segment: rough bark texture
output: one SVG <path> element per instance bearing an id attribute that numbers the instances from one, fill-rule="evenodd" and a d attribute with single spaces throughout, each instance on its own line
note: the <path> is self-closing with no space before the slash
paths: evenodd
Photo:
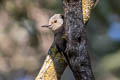
<path id="1" fill-rule="evenodd" d="M 87 45 L 86 32 L 85 26 L 83 21 L 82 2 L 81 0 L 63 0 L 64 8 L 65 23 L 64 27 L 65 25 L 66 29 L 67 40 L 68 38 L 67 43 L 67 50 L 66 50 L 68 54 L 67 53 L 71 66 L 71 68 L 73 72 L 74 76 L 76 80 L 94 80 L 94 77 L 92 72 L 91 65 L 87 49 Z"/>
<path id="2" fill-rule="evenodd" d="M 84 24 L 88 24 L 87 23 L 90 17 L 91 10 L 93 7 L 95 3 L 95 0 L 82 0 L 82 7 L 83 11 L 83 12 L 81 11 L 81 6 L 80 6 L 81 4 L 81 3 L 79 4 L 80 3 L 75 4 L 77 3 L 72 3 L 75 5 L 79 5 L 80 8 L 77 9 L 80 9 L 80 11 L 78 12 L 82 12 L 80 13 L 76 12 L 74 9 L 75 12 L 74 13 L 76 13 L 79 17 L 80 18 L 75 20 L 81 21 L 82 26 L 81 28 L 80 26 L 80 22 L 79 25 L 76 27 L 80 27 L 76 30 L 77 32 L 78 29 L 81 30 L 78 34 L 80 34 L 80 39 L 78 39 L 77 44 L 79 41 L 79 45 L 77 46 L 82 47 L 79 49 L 82 49 L 83 47 L 84 46 L 85 46 L 83 50 L 81 54 L 78 55 L 81 55 L 77 57 L 79 58 L 81 56 L 82 61 L 80 61 L 80 63 L 81 65 L 83 60 L 83 67 L 79 68 L 84 71 L 81 71 L 80 76 L 84 76 L 83 77 L 83 78 L 81 77 L 81 80 L 94 80 L 91 70 L 90 63 L 88 60 L 89 60 L 88 57 L 89 59 L 88 53 L 86 49 L 86 35 L 84 34 L 85 32 L 84 33 L 85 29 L 83 23 L 81 20 L 83 19 L 81 17 L 83 16 L 80 14 L 83 13 L 83 15 Z M 62 74 L 66 68 L 67 64 L 66 64 L 64 59 L 57 50 L 55 45 L 53 42 L 53 44 L 49 50 L 48 54 L 49 52 L 49 54 L 46 58 L 42 67 L 38 75 L 35 80 L 60 80 L 62 75 Z M 68 2 L 70 1 L 66 2 L 65 0 L 64 1 L 65 10 L 67 10 L 68 7 L 68 9 L 71 7 L 69 7 L 71 4 L 67 6 L 67 3 L 70 3 Z M 71 28 L 72 26 L 74 27 L 79 23 L 77 22 L 72 22 Z M 65 18 L 68 19 L 68 23 L 69 22 L 69 18 L 67 18 L 68 17 L 70 16 L 65 16 L 67 17 Z M 84 64 L 87 62 L 89 63 L 85 66 Z M 72 2 L 76 1 L 80 1 L 78 0 L 73 0 Z M 69 12 L 65 12 L 65 15 L 69 14 L 67 13 Z M 74 15 L 73 13 L 72 15 L 69 17 L 72 18 L 71 16 L 75 16 Z M 69 27 L 68 24 L 65 25 Z M 54 55 L 57 53 L 57 56 Z M 84 61 L 84 59 L 87 60 L 87 61 Z M 88 72 L 88 75 L 85 74 Z M 77 33 L 72 34 L 74 35 Z M 67 23 L 67 21 L 65 22 Z M 82 51 L 78 51 L 80 52 Z M 71 9 L 72 11 L 72 8 Z M 84 53 L 86 54 L 83 54 Z M 83 56 L 85 57 L 82 57 Z M 85 78 L 86 77 L 88 78 Z M 91 79 L 88 79 L 89 78 Z"/>

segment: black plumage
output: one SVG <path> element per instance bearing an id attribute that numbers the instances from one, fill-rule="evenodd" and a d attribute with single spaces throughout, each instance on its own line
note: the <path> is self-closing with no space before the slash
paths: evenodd
<path id="1" fill-rule="evenodd" d="M 71 68 L 71 67 L 68 56 L 66 50 L 66 43 L 67 43 L 66 39 L 65 30 L 64 26 L 61 26 L 60 28 L 54 31 L 54 41 L 59 52 L 63 54 L 60 55 L 63 55 L 70 68 Z"/>

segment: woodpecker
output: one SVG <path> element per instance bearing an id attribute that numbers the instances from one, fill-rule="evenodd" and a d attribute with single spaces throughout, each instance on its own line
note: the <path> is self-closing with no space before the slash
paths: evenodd
<path id="1" fill-rule="evenodd" d="M 50 29 L 50 31 L 51 29 L 54 34 L 54 41 L 57 48 L 60 53 L 62 53 L 62 54 L 65 58 L 65 59 L 68 64 L 69 65 L 70 65 L 69 62 L 66 52 L 65 53 L 66 47 L 66 40 L 65 33 L 65 29 L 63 23 L 64 25 L 64 16 L 60 14 L 56 14 L 52 16 L 49 20 L 49 24 L 48 25 L 44 25 L 40 27 L 46 27 Z"/>

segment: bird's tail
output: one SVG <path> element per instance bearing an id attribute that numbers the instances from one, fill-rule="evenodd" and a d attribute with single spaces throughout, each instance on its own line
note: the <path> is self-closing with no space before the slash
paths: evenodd
<path id="1" fill-rule="evenodd" d="M 67 53 L 63 52 L 63 55 L 65 59 L 71 70 L 72 70 L 72 69 L 69 58 L 68 59 Z"/>

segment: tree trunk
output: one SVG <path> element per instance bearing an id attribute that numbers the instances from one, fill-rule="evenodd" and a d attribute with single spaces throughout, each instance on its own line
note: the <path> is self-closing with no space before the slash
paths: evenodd
<path id="1" fill-rule="evenodd" d="M 83 21 L 82 2 L 81 0 L 63 0 L 64 10 L 65 21 L 63 22 L 65 22 L 64 26 L 66 27 L 67 45 L 67 50 L 66 50 L 68 54 L 67 53 L 70 62 L 72 71 L 74 76 L 76 80 L 94 80 L 94 77 L 92 72 L 91 65 L 87 49 L 86 29 L 84 28 L 87 26 L 85 26 Z"/>

